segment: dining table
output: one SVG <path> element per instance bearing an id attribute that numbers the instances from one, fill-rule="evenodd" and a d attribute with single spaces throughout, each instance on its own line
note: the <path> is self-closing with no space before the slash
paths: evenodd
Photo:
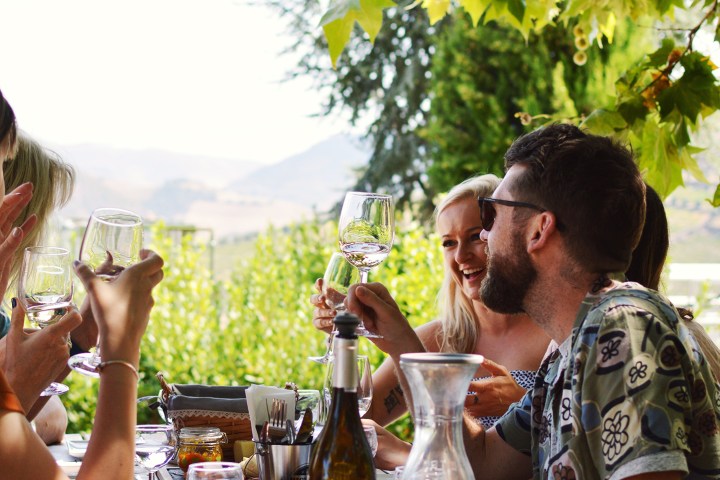
<path id="1" fill-rule="evenodd" d="M 77 454 L 72 448 L 75 444 L 81 444 L 88 439 L 82 434 L 66 434 L 63 442 L 48 447 L 58 464 L 71 479 L 75 478 L 81 466 L 81 458 L 71 455 L 71 452 Z M 181 469 L 175 465 L 171 464 L 160 469 L 157 473 L 158 480 L 185 480 L 185 477 Z M 376 470 L 376 480 L 391 480 L 394 478 L 392 473 L 388 473 L 381 470 Z M 140 468 L 136 468 L 135 480 L 147 480 L 147 473 Z"/>

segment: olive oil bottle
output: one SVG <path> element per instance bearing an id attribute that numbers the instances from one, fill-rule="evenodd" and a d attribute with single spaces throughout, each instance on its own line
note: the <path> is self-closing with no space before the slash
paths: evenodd
<path id="1" fill-rule="evenodd" d="M 310 464 L 309 476 L 310 480 L 372 480 L 376 478 L 371 449 L 365 437 L 358 410 L 357 387 L 358 383 L 357 358 L 357 337 L 354 331 L 359 324 L 359 319 L 350 313 L 342 312 L 334 320 L 336 332 L 333 351 L 335 365 L 332 382 L 333 387 L 332 398 L 327 420 L 313 451 Z"/>

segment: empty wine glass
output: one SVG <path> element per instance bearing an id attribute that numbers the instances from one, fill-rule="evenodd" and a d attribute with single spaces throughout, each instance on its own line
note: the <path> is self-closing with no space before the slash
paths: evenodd
<path id="1" fill-rule="evenodd" d="M 369 270 L 384 261 L 391 249 L 394 237 L 394 210 L 392 196 L 374 193 L 358 192 L 347 192 L 343 204 L 338 225 L 338 236 L 340 248 L 347 260 L 359 270 L 360 276 L 360 283 L 367 283 Z M 370 337 L 379 337 L 368 331 L 361 322 L 356 334 Z"/>
<path id="2" fill-rule="evenodd" d="M 190 465 L 188 469 L 187 478 L 189 480 L 243 480 L 241 464 L 230 462 L 199 462 Z"/>
<path id="3" fill-rule="evenodd" d="M 378 447 L 378 438 L 376 430 L 373 425 L 365 425 L 364 423 L 363 428 L 364 433 L 372 452 L 372 456 L 375 457 Z"/>
<path id="4" fill-rule="evenodd" d="M 358 381 L 357 388 L 358 410 L 361 417 L 369 410 L 371 404 L 373 393 L 372 373 L 368 357 L 364 355 L 357 355 Z M 329 409 L 332 396 L 333 375 L 334 363 L 332 356 L 327 363 L 327 370 L 324 387 L 325 410 Z"/>
<path id="5" fill-rule="evenodd" d="M 159 424 L 159 425 L 136 425 L 135 452 L 135 457 L 136 463 L 148 472 L 148 480 L 152 480 L 158 470 L 167 464 L 175 456 L 175 446 L 177 442 L 175 440 L 172 425 Z"/>
<path id="6" fill-rule="evenodd" d="M 349 286 L 358 282 L 359 278 L 358 270 L 348 262 L 342 253 L 337 252 L 332 254 L 323 277 L 322 292 L 325 298 L 325 303 L 331 308 L 339 312 L 346 309 L 344 302 L 347 295 Z M 312 356 L 308 359 L 325 365 L 332 354 L 332 345 L 335 333 L 334 327 L 328 338 L 326 351 L 323 356 Z"/>
<path id="7" fill-rule="evenodd" d="M 56 323 L 68 312 L 71 305 L 73 293 L 73 285 L 71 272 L 70 255 L 67 249 L 56 247 L 39 246 L 26 248 L 23 255 L 23 261 L 18 282 L 18 298 L 25 308 L 27 317 L 33 326 L 41 329 Z M 66 392 L 70 389 L 64 384 L 53 382 L 41 393 L 41 396 L 59 395 Z"/>
<path id="8" fill-rule="evenodd" d="M 140 261 L 140 252 L 143 241 L 143 224 L 140 216 L 130 211 L 114 208 L 101 208 L 93 211 L 84 234 L 81 245 L 79 259 L 94 271 L 97 276 L 106 281 L 111 281 L 126 268 Z M 99 338 L 94 353 L 83 353 L 75 355 L 68 360 L 69 367 L 88 376 L 99 377 L 98 365 L 101 363 Z"/>

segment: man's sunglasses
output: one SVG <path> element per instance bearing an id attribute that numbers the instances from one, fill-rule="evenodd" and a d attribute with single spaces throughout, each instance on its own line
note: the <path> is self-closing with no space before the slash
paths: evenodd
<path id="1" fill-rule="evenodd" d="M 524 208 L 530 208 L 538 211 L 539 212 L 545 212 L 546 209 L 529 203 L 498 199 L 487 197 L 479 197 L 478 200 L 481 216 L 481 223 L 484 230 L 490 231 L 494 223 L 496 215 L 495 203 L 506 206 Z"/>

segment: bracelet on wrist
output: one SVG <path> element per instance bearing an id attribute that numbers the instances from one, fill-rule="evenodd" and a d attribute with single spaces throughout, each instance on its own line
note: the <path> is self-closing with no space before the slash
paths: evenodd
<path id="1" fill-rule="evenodd" d="M 139 382 L 139 374 L 135 366 L 131 363 L 127 361 L 121 360 L 106 360 L 108 361 L 103 361 L 99 364 L 97 368 L 100 373 L 102 373 L 106 367 L 113 365 L 119 365 L 124 366 L 131 370 Z"/>

